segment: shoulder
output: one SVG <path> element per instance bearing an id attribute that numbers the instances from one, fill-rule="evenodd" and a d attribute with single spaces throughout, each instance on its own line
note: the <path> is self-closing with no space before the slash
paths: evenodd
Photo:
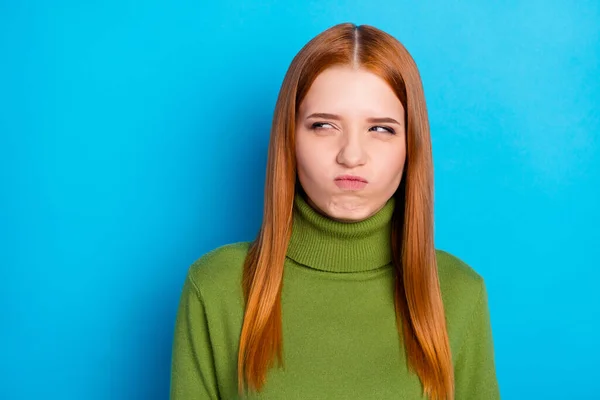
<path id="1" fill-rule="evenodd" d="M 483 284 L 483 278 L 475 269 L 460 258 L 444 250 L 436 249 L 436 258 L 438 270 L 438 274 L 440 281 L 440 285 L 444 285 L 448 289 L 458 289 L 478 292 Z"/>
<path id="2" fill-rule="evenodd" d="M 241 285 L 241 281 L 244 262 L 250 246 L 250 242 L 237 242 L 218 247 L 206 253 L 194 261 L 189 268 L 188 273 L 188 277 L 201 293 L 203 297 L 208 297 L 224 295 L 233 292 L 237 292 Z"/>
<path id="3" fill-rule="evenodd" d="M 436 257 L 440 287 L 448 326 L 448 332 L 452 342 L 457 342 L 464 334 L 467 324 L 471 319 L 476 310 L 482 303 L 487 301 L 487 294 L 484 279 L 474 268 L 458 257 L 446 251 L 436 249 Z"/>
<path id="4" fill-rule="evenodd" d="M 436 250 L 436 255 L 440 288 L 446 314 L 450 325 L 455 321 L 460 321 L 468 318 L 485 294 L 485 287 L 484 278 L 471 266 L 458 257 L 448 252 L 441 250 Z"/>

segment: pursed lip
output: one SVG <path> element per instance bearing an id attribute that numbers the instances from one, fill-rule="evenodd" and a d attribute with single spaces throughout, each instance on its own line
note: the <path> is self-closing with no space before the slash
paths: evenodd
<path id="1" fill-rule="evenodd" d="M 338 176 L 334 179 L 335 181 L 342 180 L 358 181 L 366 183 L 368 183 L 368 181 L 364 178 L 360 176 L 352 175 L 342 175 Z"/>

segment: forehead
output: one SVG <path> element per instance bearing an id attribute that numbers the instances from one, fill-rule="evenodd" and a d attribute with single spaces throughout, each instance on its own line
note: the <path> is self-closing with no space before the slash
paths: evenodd
<path id="1" fill-rule="evenodd" d="M 322 112 L 333 113 L 344 116 L 384 116 L 400 118 L 403 114 L 403 106 L 392 89 L 386 81 L 377 75 L 364 69 L 354 69 L 348 66 L 333 66 L 319 74 L 309 89 L 299 108 L 299 117 L 315 112 Z"/>

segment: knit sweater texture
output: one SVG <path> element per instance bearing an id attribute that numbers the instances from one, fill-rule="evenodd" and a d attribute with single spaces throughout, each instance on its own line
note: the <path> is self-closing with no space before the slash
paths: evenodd
<path id="1" fill-rule="evenodd" d="M 294 201 L 292 236 L 288 247 L 281 294 L 284 367 L 280 368 L 274 362 L 267 374 L 266 383 L 259 392 L 251 392 L 244 398 L 285 400 L 338 399 L 426 399 L 419 377 L 409 369 L 406 352 L 397 328 L 394 307 L 394 271 L 390 242 L 391 223 L 396 199 L 392 198 L 376 214 L 360 222 L 343 222 L 332 220 L 314 210 L 301 194 L 296 194 Z M 190 266 L 182 290 L 175 324 L 172 358 L 170 400 L 238 399 L 237 376 L 238 349 L 244 311 L 244 302 L 241 284 L 243 265 L 250 243 L 242 242 L 221 246 L 202 256 Z M 495 400 L 500 398 L 495 368 L 493 343 L 486 288 L 482 277 L 460 259 L 443 250 L 435 250 L 454 368 L 456 400 Z"/>

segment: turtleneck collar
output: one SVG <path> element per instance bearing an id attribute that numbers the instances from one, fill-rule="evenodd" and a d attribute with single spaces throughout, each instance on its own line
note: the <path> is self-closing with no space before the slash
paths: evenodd
<path id="1" fill-rule="evenodd" d="M 379 211 L 367 219 L 357 222 L 340 222 L 327 217 L 316 211 L 306 200 L 303 194 L 296 192 L 294 200 L 292 233 L 287 252 L 287 257 L 308 267 L 324 271 L 344 273 L 359 272 L 373 270 L 389 264 L 392 260 L 390 237 L 392 224 L 392 216 L 395 204 L 395 197 L 391 198 Z"/>

